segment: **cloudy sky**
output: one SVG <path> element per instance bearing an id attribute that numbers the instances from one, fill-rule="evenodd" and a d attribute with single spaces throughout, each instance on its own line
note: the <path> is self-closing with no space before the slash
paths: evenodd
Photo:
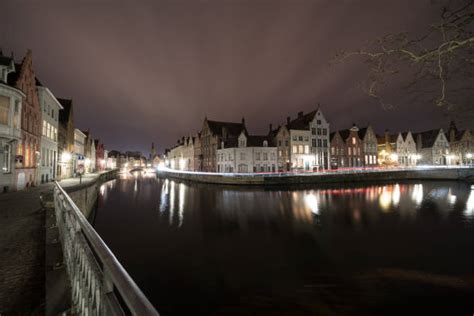
<path id="1" fill-rule="evenodd" d="M 428 0 L 321 1 L 301 0 L 278 1 L 274 0 L 227 0 L 121 1 L 115 0 L 75 1 L 3 0 L 0 4 L 0 47 L 8 54 L 12 51 L 19 60 L 28 48 L 32 49 L 37 76 L 56 96 L 74 99 L 76 125 L 82 129 L 90 128 L 93 134 L 104 141 L 108 149 L 148 151 L 152 141 L 161 150 L 175 143 L 180 136 L 194 133 L 200 129 L 204 116 L 216 120 L 240 121 L 243 115 L 251 132 L 266 133 L 269 123 L 276 125 L 300 111 L 310 111 L 320 104 L 333 129 L 348 128 L 353 122 L 363 125 L 371 122 L 379 133 L 386 128 L 396 132 L 410 128 L 416 130 L 447 125 L 444 110 L 426 102 L 414 103 L 405 101 L 401 92 L 393 92 L 395 109 L 386 111 L 361 91 L 359 84 L 365 77 L 364 68 L 357 62 L 333 65 L 330 60 L 338 50 L 359 48 L 365 41 L 388 33 L 425 30 L 430 23 L 437 21 L 439 14 Z"/>

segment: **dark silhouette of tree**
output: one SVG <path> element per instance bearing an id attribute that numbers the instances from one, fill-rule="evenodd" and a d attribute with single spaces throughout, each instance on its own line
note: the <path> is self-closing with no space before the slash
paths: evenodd
<path id="1" fill-rule="evenodd" d="M 342 51 L 336 54 L 334 62 L 345 62 L 353 58 L 361 58 L 368 69 L 368 77 L 363 83 L 363 89 L 371 97 L 375 99 L 386 109 L 394 106 L 386 97 L 384 88 L 393 80 L 401 80 L 403 89 L 408 93 L 414 93 L 418 97 L 428 97 L 434 104 L 470 114 L 474 112 L 473 96 L 474 34 L 474 0 L 460 0 L 441 3 L 437 2 L 432 3 L 435 7 L 440 9 L 440 22 L 427 26 L 426 32 L 421 36 L 407 33 L 391 34 L 370 41 L 362 48 L 352 51 Z"/>

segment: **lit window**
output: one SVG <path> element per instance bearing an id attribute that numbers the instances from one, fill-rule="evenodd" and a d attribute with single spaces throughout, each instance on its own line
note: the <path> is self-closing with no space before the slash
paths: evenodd
<path id="1" fill-rule="evenodd" d="M 292 153 L 296 154 L 298 151 L 298 150 L 296 145 L 293 145 L 292 148 Z"/>
<path id="2" fill-rule="evenodd" d="M 7 125 L 8 125 L 9 118 L 10 104 L 10 99 L 6 97 L 2 96 L 0 96 L 0 124 Z"/>
<path id="3" fill-rule="evenodd" d="M 307 145 L 304 146 L 305 152 L 305 154 L 309 154 L 309 146 Z"/>

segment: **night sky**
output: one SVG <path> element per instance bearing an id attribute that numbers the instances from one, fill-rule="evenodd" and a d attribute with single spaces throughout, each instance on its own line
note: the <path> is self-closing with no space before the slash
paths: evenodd
<path id="1" fill-rule="evenodd" d="M 362 125 L 371 122 L 379 133 L 388 128 L 395 132 L 407 129 L 417 130 L 448 126 L 445 110 L 427 102 L 410 103 L 393 87 L 395 110 L 385 110 L 361 91 L 358 83 L 366 77 L 365 68 L 358 62 L 333 65 L 329 62 L 339 49 L 358 49 L 366 41 L 388 33 L 405 31 L 414 32 L 426 30 L 429 24 L 439 19 L 439 13 L 429 0 L 405 1 L 314 1 L 306 0 L 270 1 L 261 0 L 169 1 L 80 1 L 1 0 L 0 5 L 0 46 L 5 53 L 14 52 L 16 59 L 20 59 L 28 48 L 32 49 L 37 76 L 58 97 L 74 98 L 76 126 L 82 129 L 90 128 L 94 136 L 103 140 L 108 149 L 148 151 L 152 140 L 160 151 L 176 142 L 180 136 L 194 133 L 200 129 L 205 114 L 209 119 L 239 121 L 245 116 L 248 129 L 257 134 L 267 132 L 269 123 L 282 124 L 288 115 L 295 117 L 298 111 L 310 111 L 320 104 L 333 129 L 347 128 L 354 122 Z"/>

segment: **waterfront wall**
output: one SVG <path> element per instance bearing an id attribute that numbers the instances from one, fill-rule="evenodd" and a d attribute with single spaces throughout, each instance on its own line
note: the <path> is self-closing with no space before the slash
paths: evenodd
<path id="1" fill-rule="evenodd" d="M 395 169 L 379 170 L 364 170 L 337 172 L 299 174 L 258 174 L 254 175 L 242 174 L 233 174 L 233 175 L 213 173 L 204 173 L 182 172 L 170 170 L 161 170 L 156 173 L 160 177 L 167 177 L 182 180 L 216 184 L 241 185 L 273 185 L 306 184 L 343 183 L 378 182 L 385 181 L 418 180 L 459 180 L 474 183 L 474 168 L 470 167 L 449 168 L 435 167 L 430 168 Z"/>
<path id="2" fill-rule="evenodd" d="M 88 218 L 97 200 L 100 188 L 103 183 L 113 179 L 117 176 L 118 170 L 113 170 L 101 173 L 94 179 L 90 181 L 85 181 L 84 183 L 71 186 L 63 186 L 63 188 L 68 194 L 74 202 L 84 214 L 86 218 Z"/>

